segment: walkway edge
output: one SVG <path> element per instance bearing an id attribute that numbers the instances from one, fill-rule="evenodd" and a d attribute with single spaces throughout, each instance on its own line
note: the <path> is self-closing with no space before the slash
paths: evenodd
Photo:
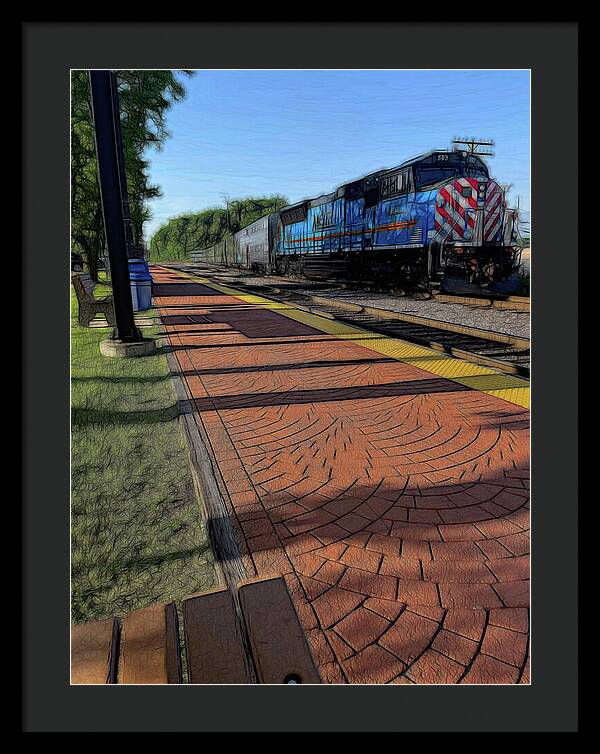
<path id="1" fill-rule="evenodd" d="M 232 593 L 236 614 L 240 627 L 248 674 L 251 683 L 257 683 L 255 670 L 248 636 L 238 595 L 237 583 L 256 574 L 249 573 L 244 565 L 231 522 L 231 513 L 220 490 L 215 471 L 215 464 L 209 451 L 208 439 L 193 410 L 193 401 L 185 382 L 178 374 L 180 367 L 173 352 L 167 350 L 166 355 L 179 412 L 179 420 L 183 428 L 186 440 L 195 494 L 202 513 L 206 521 L 219 583 L 227 587 Z M 168 349 L 168 332 L 161 327 L 160 337 L 164 340 Z"/>

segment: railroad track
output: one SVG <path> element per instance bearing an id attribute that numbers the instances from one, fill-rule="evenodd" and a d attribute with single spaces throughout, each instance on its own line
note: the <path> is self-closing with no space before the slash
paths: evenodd
<path id="1" fill-rule="evenodd" d="M 530 312 L 530 302 L 529 297 L 511 296 L 501 297 L 489 296 L 465 296 L 457 294 L 442 294 L 434 293 L 431 299 L 437 302 L 457 304 L 480 308 L 501 309 L 515 311 Z"/>
<path id="2" fill-rule="evenodd" d="M 170 265 L 185 272 L 200 274 L 220 284 L 230 286 L 275 300 L 285 302 L 318 315 L 348 323 L 386 336 L 399 338 L 429 347 L 460 359 L 491 367 L 503 372 L 529 378 L 530 370 L 529 339 L 489 331 L 353 303 L 332 298 L 321 293 L 324 288 L 331 292 L 331 285 L 304 281 L 296 283 L 282 279 L 273 285 L 242 282 L 233 274 L 197 265 Z"/>
<path id="3" fill-rule="evenodd" d="M 428 299 L 440 303 L 449 303 L 484 309 L 496 309 L 523 312 L 530 312 L 530 297 L 524 296 L 493 294 L 464 295 L 456 293 L 444 293 L 435 291 L 431 293 L 421 292 L 409 294 L 401 293 L 402 298 L 424 300 Z M 385 290 L 371 282 L 367 281 L 362 282 L 345 280 L 327 281 L 307 278 L 297 279 L 272 274 L 268 276 L 276 287 L 280 282 L 284 287 L 290 285 L 305 289 L 317 290 L 322 289 L 348 291 L 395 294 L 393 289 Z M 239 273 L 237 268 L 220 268 L 216 266 L 210 267 L 205 266 L 201 263 L 188 263 L 188 266 L 210 271 L 213 274 L 218 274 L 237 281 L 237 275 L 252 276 L 252 272 L 244 270 Z"/>

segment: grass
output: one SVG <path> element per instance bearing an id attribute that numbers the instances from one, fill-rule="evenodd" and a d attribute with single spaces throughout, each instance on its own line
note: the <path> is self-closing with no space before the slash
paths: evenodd
<path id="1" fill-rule="evenodd" d="M 193 489 L 185 440 L 177 418 L 177 408 L 165 355 L 161 354 L 135 359 L 104 358 L 99 351 L 99 342 L 109 334 L 110 330 L 80 327 L 76 322 L 77 302 L 72 290 L 72 622 L 77 623 L 118 615 L 162 601 L 179 601 L 188 594 L 211 587 L 215 582 L 213 560 L 207 533 Z M 146 336 L 157 336 L 158 326 L 143 329 Z M 107 295 L 106 287 L 98 286 L 94 295 Z"/>

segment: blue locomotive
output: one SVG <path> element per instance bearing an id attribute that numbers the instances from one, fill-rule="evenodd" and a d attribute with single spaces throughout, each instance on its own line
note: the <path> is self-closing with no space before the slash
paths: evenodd
<path id="1" fill-rule="evenodd" d="M 353 278 L 429 284 L 453 278 L 478 286 L 486 287 L 509 279 L 519 265 L 514 210 L 507 209 L 503 190 L 489 175 L 487 167 L 480 156 L 464 151 L 433 151 L 389 170 L 382 170 L 342 186 L 333 193 L 291 205 L 280 212 L 279 232 L 272 252 L 277 272 L 312 277 L 349 276 Z"/>
<path id="2" fill-rule="evenodd" d="M 380 170 L 340 187 L 333 193 L 298 202 L 257 221 L 233 236 L 232 251 L 224 243 L 198 253 L 196 259 L 225 264 L 240 264 L 247 267 L 275 272 L 279 274 L 313 278 L 365 280 L 395 285 L 432 287 L 439 284 L 451 290 L 484 288 L 509 290 L 519 264 L 516 212 L 507 208 L 503 189 L 490 176 L 485 162 L 476 153 L 455 149 L 430 152 L 391 169 Z M 246 250 L 240 255 L 236 250 L 239 245 Z M 250 237 L 261 243 L 248 244 Z"/>

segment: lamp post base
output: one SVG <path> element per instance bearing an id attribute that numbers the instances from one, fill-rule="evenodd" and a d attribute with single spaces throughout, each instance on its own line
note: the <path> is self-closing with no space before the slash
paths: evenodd
<path id="1" fill-rule="evenodd" d="M 143 356 L 152 354 L 156 352 L 156 342 L 152 339 L 144 339 L 137 341 L 125 341 L 109 338 L 104 340 L 100 341 L 100 350 L 101 354 L 108 357 L 121 358 L 127 358 Z"/>

